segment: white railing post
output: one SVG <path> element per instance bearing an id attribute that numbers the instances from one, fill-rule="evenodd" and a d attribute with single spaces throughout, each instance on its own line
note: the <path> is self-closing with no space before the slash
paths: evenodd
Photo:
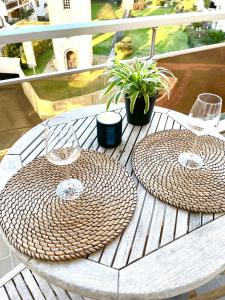
<path id="1" fill-rule="evenodd" d="M 155 43 L 156 39 L 157 27 L 153 27 L 152 30 L 152 35 L 150 48 L 150 52 L 149 57 L 152 58 L 154 56 L 155 52 Z"/>

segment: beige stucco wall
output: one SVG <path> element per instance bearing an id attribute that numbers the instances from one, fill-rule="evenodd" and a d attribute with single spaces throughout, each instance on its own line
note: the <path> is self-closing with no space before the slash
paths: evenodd
<path id="1" fill-rule="evenodd" d="M 17 74 L 21 76 L 19 77 L 23 77 L 25 76 L 21 69 L 20 64 L 20 58 L 1 57 L 0 57 L 0 73 Z"/>
<path id="2" fill-rule="evenodd" d="M 53 44 L 55 56 L 55 62 L 56 68 L 60 71 L 67 70 L 67 65 L 65 56 L 67 51 L 70 50 L 74 51 L 77 56 L 77 67 L 87 67 L 91 65 L 93 60 L 92 49 L 92 38 L 89 34 L 85 36 L 68 37 L 57 39 L 53 39 Z M 56 7 L 56 0 L 47 0 L 49 14 L 50 24 L 54 25 L 59 24 L 63 24 L 83 22 L 87 22 L 91 21 L 91 0 L 70 0 L 71 8 L 69 9 L 64 9 L 63 4 L 63 0 L 57 1 L 57 10 Z"/>

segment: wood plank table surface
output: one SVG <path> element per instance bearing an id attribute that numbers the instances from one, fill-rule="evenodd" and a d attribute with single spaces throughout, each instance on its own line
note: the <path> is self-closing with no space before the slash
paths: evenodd
<path id="1" fill-rule="evenodd" d="M 160 201 L 147 192 L 134 175 L 131 164 L 131 154 L 135 144 L 147 135 L 164 130 L 184 128 L 186 116 L 167 109 L 156 107 L 150 123 L 141 127 L 132 125 L 127 122 L 123 105 L 114 106 L 113 110 L 120 112 L 123 118 L 123 132 L 122 143 L 114 149 L 104 149 L 98 145 L 96 134 L 96 114 L 105 111 L 105 105 L 96 105 L 64 114 L 72 120 L 82 148 L 96 150 L 120 161 L 133 177 L 137 186 L 138 198 L 136 209 L 133 218 L 124 232 L 106 247 L 84 259 L 79 259 L 63 262 L 47 262 L 30 258 L 12 248 L 24 264 L 38 276 L 57 286 L 70 292 L 75 292 L 81 296 L 99 299 L 137 300 L 148 299 L 163 299 L 183 294 L 204 284 L 225 270 L 225 217 L 221 214 L 209 214 L 193 213 L 175 208 Z M 44 124 L 41 123 L 28 132 L 16 142 L 1 162 L 0 169 L 1 189 L 15 172 L 37 157 L 45 153 L 44 132 Z M 20 276 L 17 280 L 18 285 L 22 284 Z M 31 276 L 27 268 L 24 275 Z M 175 299 L 184 299 L 184 295 L 180 297 Z"/>

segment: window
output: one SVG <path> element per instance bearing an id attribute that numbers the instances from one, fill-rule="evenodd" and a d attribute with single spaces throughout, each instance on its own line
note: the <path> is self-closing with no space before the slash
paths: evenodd
<path id="1" fill-rule="evenodd" d="M 71 8 L 70 4 L 70 0 L 63 0 L 63 5 L 65 10 L 69 10 Z"/>

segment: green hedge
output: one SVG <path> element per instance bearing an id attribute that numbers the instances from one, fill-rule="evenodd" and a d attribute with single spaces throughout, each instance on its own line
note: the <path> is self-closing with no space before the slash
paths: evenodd
<path id="1" fill-rule="evenodd" d="M 191 27 L 192 26 L 188 26 L 185 31 L 188 35 L 188 43 L 191 48 L 200 46 L 205 45 L 207 45 L 219 43 L 225 41 L 225 33 L 221 30 L 210 29 L 206 29 L 199 27 L 202 30 L 196 30 L 195 26 Z"/>
<path id="2" fill-rule="evenodd" d="M 23 48 L 22 43 L 18 43 L 14 44 L 8 44 L 3 47 L 2 52 L 3 56 L 8 57 L 17 57 L 21 59 L 21 63 L 22 67 L 27 68 L 27 63 Z M 36 58 L 45 53 L 48 49 L 53 48 L 52 41 L 50 40 L 43 40 L 39 41 L 34 41 L 33 44 L 34 51 Z"/>

